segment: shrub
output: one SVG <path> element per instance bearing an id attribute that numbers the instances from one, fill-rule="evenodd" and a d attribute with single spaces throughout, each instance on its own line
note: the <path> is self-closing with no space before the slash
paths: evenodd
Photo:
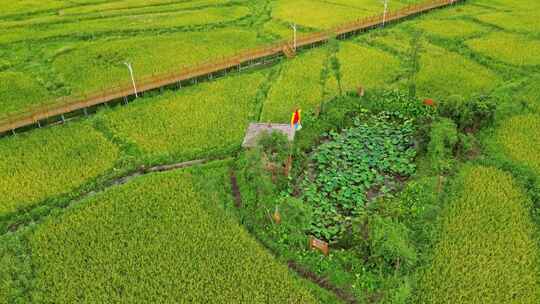
<path id="1" fill-rule="evenodd" d="M 391 265 L 395 267 L 396 272 L 405 269 L 410 270 L 416 263 L 417 256 L 414 248 L 409 241 L 409 231 L 405 225 L 389 217 L 373 216 L 369 221 L 369 226 L 370 236 L 369 241 L 371 257 L 369 258 L 383 260 L 377 264 Z"/>
<path id="2" fill-rule="evenodd" d="M 410 98 L 415 98 L 417 89 L 416 79 L 417 75 L 421 68 L 420 64 L 421 52 L 423 51 L 422 42 L 422 31 L 414 31 L 411 40 L 407 58 L 407 66 L 406 71 L 408 75 L 408 89 Z"/>
<path id="3" fill-rule="evenodd" d="M 278 164 L 283 164 L 287 158 L 290 153 L 290 143 L 286 135 L 280 132 L 275 131 L 273 132 L 263 132 L 258 139 L 258 144 L 267 157 L 269 161 L 274 162 Z"/>
<path id="4" fill-rule="evenodd" d="M 376 90 L 372 93 L 368 94 L 367 99 L 363 102 L 366 107 L 373 111 L 379 112 L 384 111 L 398 114 L 409 118 L 413 118 L 423 120 L 427 119 L 428 120 L 432 117 L 435 112 L 433 107 L 424 105 L 421 101 L 414 97 L 411 97 L 408 93 L 398 90 Z"/>
<path id="5" fill-rule="evenodd" d="M 449 172 L 453 166 L 453 150 L 458 141 L 458 134 L 455 123 L 449 119 L 443 118 L 433 124 L 430 134 L 430 141 L 428 145 L 428 150 L 427 152 L 434 170 L 439 174 L 444 174 Z"/>
<path id="6" fill-rule="evenodd" d="M 277 189 L 276 185 L 272 181 L 270 172 L 266 170 L 261 149 L 253 149 L 246 152 L 239 165 L 242 171 L 242 173 L 248 183 L 257 185 L 254 200 L 255 206 L 251 207 L 257 207 L 260 202 L 268 201 L 268 199 L 276 193 Z"/>
<path id="7" fill-rule="evenodd" d="M 443 100 L 438 107 L 439 114 L 444 117 L 454 120 L 460 130 L 475 131 L 481 128 L 492 124 L 493 122 L 497 105 L 495 100 L 488 96 L 482 96 L 465 99 L 457 95 L 453 95 L 448 98 Z"/>

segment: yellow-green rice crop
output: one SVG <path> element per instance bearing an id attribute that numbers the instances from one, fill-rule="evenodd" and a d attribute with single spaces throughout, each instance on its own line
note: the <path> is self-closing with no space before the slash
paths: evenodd
<path id="1" fill-rule="evenodd" d="M 392 28 L 388 28 L 383 31 L 375 31 L 367 33 L 360 41 L 365 41 L 369 44 L 376 44 L 381 46 L 392 50 L 396 52 L 402 53 L 406 52 L 410 47 L 410 43 L 411 37 L 408 31 L 403 30 L 405 29 L 400 29 L 398 24 L 398 26 Z"/>
<path id="2" fill-rule="evenodd" d="M 376 0 L 332 0 L 330 1 L 318 0 L 314 2 L 326 2 L 345 7 L 350 7 L 360 9 L 369 12 L 373 15 L 382 13 L 384 7 L 383 2 Z M 394 10 L 410 4 L 418 3 L 421 1 L 415 0 L 397 0 L 393 1 L 388 1 L 388 10 Z"/>
<path id="3" fill-rule="evenodd" d="M 214 150 L 240 146 L 246 129 L 249 122 L 256 119 L 256 94 L 265 77 L 263 71 L 245 74 L 237 75 L 187 88 L 174 93 L 168 93 L 158 97 L 144 100 L 132 104 L 128 107 L 121 108 L 112 112 L 104 113 L 103 118 L 112 131 L 122 138 L 135 143 L 146 153 L 150 156 L 175 156 L 185 159 L 201 157 L 210 153 Z"/>
<path id="4" fill-rule="evenodd" d="M 340 44 L 338 56 L 340 62 L 340 66 L 343 90 L 355 90 L 358 86 L 362 86 L 366 88 L 389 86 L 397 78 L 400 68 L 400 63 L 396 58 L 386 52 L 348 42 L 344 42 Z"/>
<path id="5" fill-rule="evenodd" d="M 216 6 L 232 2 L 229 0 L 193 0 L 187 1 L 167 0 L 124 0 L 122 1 L 102 1 L 102 3 L 75 6 L 63 9 L 59 11 L 58 15 L 63 16 L 78 16 L 91 17 L 99 15 L 100 16 L 113 16 L 125 14 L 132 14 L 154 12 L 152 13 L 186 9 L 193 9 L 210 6 Z M 242 2 L 241 0 L 236 3 Z"/>
<path id="6" fill-rule="evenodd" d="M 0 236 L 0 304 L 23 303 L 28 302 L 23 294 L 22 290 L 26 286 L 22 286 L 21 282 L 27 277 L 31 276 L 31 265 L 29 262 L 30 258 L 24 247 L 24 237 L 19 234 L 5 234 Z"/>
<path id="7" fill-rule="evenodd" d="M 540 116 L 538 115 L 528 114 L 530 115 L 523 115 L 515 116 L 503 122 L 501 126 L 496 131 L 495 139 L 497 147 L 503 151 L 511 160 L 529 167 L 536 172 L 540 177 L 540 146 L 538 142 L 540 131 Z"/>
<path id="8" fill-rule="evenodd" d="M 540 56 L 537 55 L 540 53 L 540 40 L 533 39 L 532 37 L 522 35 L 501 33 L 493 33 L 491 34 L 480 38 L 467 41 L 467 45 L 475 51 L 485 55 L 513 65 L 523 66 L 540 65 Z"/>
<path id="9" fill-rule="evenodd" d="M 539 252 L 535 235 L 535 227 L 530 218 L 528 209 L 532 204 L 525 193 L 509 174 L 494 168 L 475 166 L 468 166 L 463 169 L 459 177 L 461 184 L 459 193 L 443 213 L 441 221 L 441 237 L 434 249 L 434 256 L 431 264 L 424 273 L 417 291 L 418 303 L 539 303 L 540 299 L 539 295 L 540 287 L 538 280 L 539 262 L 538 256 Z"/>
<path id="10" fill-rule="evenodd" d="M 19 209 L 32 206 L 49 197 L 67 193 L 112 168 L 118 154 L 118 149 L 103 136 L 92 128 L 87 122 L 83 124 L 71 124 L 44 129 L 10 138 L 5 138 L 0 141 L 0 201 L 0 215 L 16 211 Z"/>
<path id="11" fill-rule="evenodd" d="M 31 55 L 20 52 L 20 56 L 7 55 L 17 58 L 11 64 L 15 64 L 14 72 L 0 72 L 0 80 L 8 79 L 0 82 L 0 114 L 12 114 L 17 111 L 30 109 L 53 102 L 58 94 L 45 90 L 41 82 L 50 83 L 48 87 L 55 87 L 55 77 L 66 92 L 75 95 L 108 88 L 119 83 L 126 85 L 130 85 L 130 78 L 124 62 L 132 63 L 137 83 L 143 77 L 168 72 L 180 72 L 182 66 L 187 66 L 233 54 L 245 48 L 253 47 L 259 44 L 255 32 L 234 28 L 223 30 L 214 30 L 210 32 L 185 32 L 170 34 L 121 38 L 112 38 L 105 42 L 101 40 L 93 42 L 69 42 L 62 44 L 51 44 L 43 52 L 43 60 L 30 72 L 25 71 L 16 60 L 28 61 L 33 60 Z M 49 72 L 53 71 L 54 79 Z"/>
<path id="12" fill-rule="evenodd" d="M 293 38 L 293 32 L 291 31 L 291 27 L 286 23 L 276 21 L 276 20 L 273 19 L 263 25 L 263 32 L 267 35 L 271 35 L 281 40 L 289 40 Z"/>
<path id="13" fill-rule="evenodd" d="M 521 31 L 526 32 L 532 32 L 536 33 L 540 32 L 540 13 L 536 10 L 528 9 L 527 11 L 515 12 L 510 13 L 506 12 L 498 12 L 490 14 L 485 14 L 475 17 L 483 22 L 495 25 L 502 28 L 509 30 Z"/>
<path id="14" fill-rule="evenodd" d="M 168 29 L 178 27 L 191 26 L 230 21 L 244 17 L 249 13 L 249 9 L 241 6 L 210 8 L 193 11 L 191 10 L 184 10 L 150 14 L 148 13 L 142 13 L 134 15 L 124 12 L 124 15 L 108 17 L 101 15 L 84 20 L 80 20 L 76 18 L 70 22 L 66 22 L 65 18 L 58 20 L 48 20 L 42 24 L 31 24 L 27 25 L 18 23 L 3 23 L 4 27 L 0 32 L 0 43 L 5 44 L 28 40 L 39 40 L 65 36 L 74 37 L 100 36 L 113 32 L 117 34 L 139 30 L 149 31 L 163 29 Z"/>
<path id="15" fill-rule="evenodd" d="M 33 13 L 41 11 L 45 11 L 57 9 L 65 7 L 67 1 L 59 0 L 19 0 L 17 1 L 6 1 L 2 3 L 0 14 L 0 17 L 3 17 L 11 15 L 21 15 Z"/>
<path id="16" fill-rule="evenodd" d="M 474 17 L 485 14 L 493 13 L 493 9 L 487 2 L 483 5 L 477 5 L 481 0 L 475 0 L 474 4 L 471 2 L 467 2 L 467 5 L 458 5 L 450 7 L 440 10 L 436 10 L 429 13 L 429 16 L 423 17 L 426 19 L 433 19 L 437 20 L 448 19 L 452 19 L 459 20 L 459 18 L 465 17 L 467 18 Z M 494 0 L 487 0 L 492 4 L 494 3 Z"/>
<path id="17" fill-rule="evenodd" d="M 482 33 L 487 30 L 481 26 L 470 21 L 461 20 L 457 19 L 438 19 L 426 18 L 413 25 L 417 28 L 422 30 L 427 34 L 434 35 L 446 38 L 458 38 L 463 39 L 468 36 L 475 35 Z"/>
<path id="18" fill-rule="evenodd" d="M 314 0 L 297 0 L 293 1 L 283 0 L 279 0 L 275 2 L 272 16 L 277 19 L 284 21 L 297 23 L 304 26 L 322 29 L 329 29 L 335 26 L 348 22 L 374 15 L 382 14 L 384 9 L 383 3 L 378 0 L 336 0 L 330 1 Z M 405 6 L 409 3 L 414 3 L 419 1 L 405 1 L 389 1 L 388 10 L 394 10 Z"/>
<path id="19" fill-rule="evenodd" d="M 486 93 L 497 86 L 499 79 L 495 73 L 476 63 L 457 54 L 436 46 L 429 44 L 424 44 L 424 50 L 421 56 L 420 65 L 420 71 L 417 76 L 418 94 L 422 97 L 431 98 L 439 98 L 446 97 L 450 95 L 460 95 L 464 97 L 469 97 L 472 95 Z"/>
<path id="20" fill-rule="evenodd" d="M 327 2 L 320 1 L 298 0 L 294 1 L 284 0 L 279 0 L 275 2 L 272 17 L 283 21 L 296 23 L 303 26 L 322 29 L 328 29 L 332 27 L 343 23 L 347 21 L 351 21 L 369 15 L 367 12 L 357 8 L 337 5 Z"/>
<path id="21" fill-rule="evenodd" d="M 44 99 L 49 98 L 49 94 L 45 88 L 35 80 L 24 73 L 16 72 L 0 72 L 0 118 L 2 118 L 8 113 L 16 113 L 22 109 L 30 107 L 40 103 Z"/>
<path id="22" fill-rule="evenodd" d="M 523 101 L 530 107 L 538 113 L 540 113 L 540 75 L 531 78 L 526 86 L 519 93 L 517 97 Z"/>
<path id="23" fill-rule="evenodd" d="M 540 3 L 535 1 L 519 0 L 476 0 L 474 3 L 482 7 L 487 5 L 488 7 L 506 11 L 513 14 L 518 13 L 518 14 L 524 11 L 529 10 L 533 12 L 537 11 L 537 9 L 540 9 Z"/>
<path id="24" fill-rule="evenodd" d="M 167 72 L 180 72 L 181 66 L 188 66 L 229 55 L 258 44 L 255 32 L 232 28 L 225 30 L 216 30 L 209 32 L 188 32 L 173 34 L 118 39 L 106 42 L 101 41 L 80 45 L 76 45 L 74 49 L 66 52 L 54 58 L 53 65 L 54 69 L 64 77 L 65 81 L 76 93 L 107 88 L 112 84 L 121 83 L 130 83 L 129 73 L 123 63 L 127 61 L 133 64 L 136 81 L 140 77 Z"/>
<path id="25" fill-rule="evenodd" d="M 324 62 L 327 58 L 327 49 L 317 49 L 300 55 L 295 58 L 284 63 L 282 69 L 281 73 L 278 78 L 273 84 L 267 99 L 264 104 L 261 120 L 264 122 L 273 122 L 288 123 L 290 120 L 290 116 L 297 106 L 305 112 L 316 108 L 320 103 L 323 96 L 321 81 L 321 72 Z M 330 92 L 335 94 L 337 89 L 334 82 L 330 82 Z M 332 75 L 331 71 L 328 75 Z"/>
<path id="26" fill-rule="evenodd" d="M 52 217 L 39 226 L 29 238 L 36 278 L 32 296 L 44 303 L 215 303 L 316 303 L 312 297 L 283 265 L 278 264 L 268 252 L 238 223 L 224 214 L 216 199 L 229 200 L 226 183 L 229 169 L 221 167 L 205 173 L 222 182 L 213 189 L 203 188 L 196 181 L 197 172 L 192 173 L 179 171 L 145 176 L 129 183 L 112 189 L 84 201 L 57 217 Z"/>

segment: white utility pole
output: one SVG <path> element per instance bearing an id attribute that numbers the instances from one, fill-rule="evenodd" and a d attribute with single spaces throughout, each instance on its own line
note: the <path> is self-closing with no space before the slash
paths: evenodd
<path id="1" fill-rule="evenodd" d="M 293 47 L 294 51 L 296 51 L 297 45 L 297 26 L 296 24 L 292 24 L 291 26 L 293 30 Z"/>
<path id="2" fill-rule="evenodd" d="M 382 25 L 383 27 L 385 26 L 387 13 L 388 7 L 388 0 L 384 0 L 384 6 L 383 21 Z"/>
<path id="3" fill-rule="evenodd" d="M 134 90 L 134 91 L 136 98 L 138 98 L 138 94 L 134 77 L 133 69 L 131 63 L 125 62 L 124 63 L 127 67 L 129 70 L 131 77 Z"/>

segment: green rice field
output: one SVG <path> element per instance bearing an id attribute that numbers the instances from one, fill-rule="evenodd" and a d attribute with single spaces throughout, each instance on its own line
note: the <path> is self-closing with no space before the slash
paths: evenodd
<path id="1" fill-rule="evenodd" d="M 529 219 L 527 210 L 530 206 L 531 202 L 510 175 L 492 168 L 478 167 L 468 167 L 463 169 L 459 181 L 462 185 L 442 217 L 441 224 L 441 240 L 437 243 L 432 263 L 422 278 L 422 288 L 418 294 L 420 303 L 446 303 L 450 302 L 473 303 L 489 302 L 494 303 L 537 303 L 539 295 L 538 273 L 538 248 L 535 239 L 535 226 Z"/>
<path id="2" fill-rule="evenodd" d="M 301 282 L 290 273 L 286 267 L 278 263 L 237 223 L 220 213 L 218 202 L 210 200 L 214 196 L 225 197 L 224 189 L 204 189 L 197 181 L 210 175 L 215 179 L 223 181 L 227 173 L 223 166 L 196 172 L 185 172 L 148 176 L 81 202 L 61 216 L 45 222 L 28 237 L 35 264 L 40 270 L 36 273 L 36 286 L 31 298 L 44 300 L 51 303 L 126 301 L 165 302 L 169 301 L 219 303 L 249 301 L 253 303 L 315 303 L 313 297 L 301 286 Z M 82 295 L 79 290 L 88 290 Z M 221 227 L 218 232 L 214 227 Z"/>
<path id="3" fill-rule="evenodd" d="M 0 303 L 397 303 L 540 303 L 540 200 L 540 22 L 540 3 L 523 0 L 468 0 L 349 36 L 333 37 L 323 43 L 298 49 L 293 57 L 279 56 L 142 94 L 138 98 L 90 108 L 88 114 L 72 113 L 63 118 L 42 120 L 40 125 L 7 132 L 0 137 Z M 75 0 L 20 0 L 0 2 L 0 121 L 13 120 L 19 114 L 49 107 L 64 100 L 132 84 L 126 62 L 133 65 L 135 82 L 168 72 L 172 73 L 293 37 L 292 24 L 297 24 L 298 35 L 330 30 L 338 25 L 382 13 L 385 2 L 377 0 Z M 241 147 L 250 123 L 289 125 L 294 110 L 302 109 L 302 126 L 291 143 L 277 135 L 263 137 L 254 149 Z M 389 0 L 390 11 L 424 0 Z M 313 236 L 329 248 L 329 253 L 307 246 Z"/>

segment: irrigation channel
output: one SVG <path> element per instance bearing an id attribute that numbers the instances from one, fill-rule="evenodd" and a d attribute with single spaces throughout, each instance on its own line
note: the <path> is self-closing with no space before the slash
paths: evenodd
<path id="1" fill-rule="evenodd" d="M 431 0 L 426 2 L 408 6 L 401 9 L 384 14 L 369 17 L 346 23 L 329 30 L 305 35 L 297 37 L 295 49 L 293 40 L 282 41 L 271 45 L 244 51 L 236 55 L 208 63 L 204 63 L 172 73 L 143 78 L 137 81 L 137 92 L 142 93 L 162 89 L 172 86 L 179 88 L 185 85 L 195 84 L 200 80 L 211 79 L 230 72 L 238 71 L 251 66 L 264 64 L 269 61 L 282 56 L 293 57 L 298 49 L 315 47 L 325 43 L 332 38 L 343 39 L 381 26 L 436 9 L 455 4 L 466 0 Z M 127 103 L 136 97 L 133 84 L 129 84 L 113 87 L 109 89 L 82 96 L 68 96 L 60 98 L 46 106 L 42 106 L 32 110 L 15 114 L 0 120 L 0 137 L 38 127 L 42 127 L 43 123 L 48 123 L 52 119 L 56 122 L 64 122 L 68 114 L 72 116 L 87 115 L 90 108 L 109 103 L 120 102 Z"/>

